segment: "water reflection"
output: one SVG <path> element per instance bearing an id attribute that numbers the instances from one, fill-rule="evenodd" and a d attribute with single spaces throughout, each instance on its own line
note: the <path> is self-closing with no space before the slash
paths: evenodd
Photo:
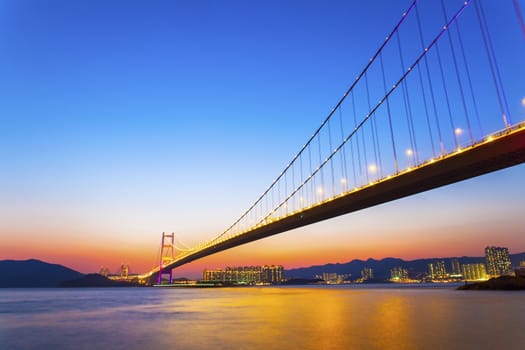
<path id="1" fill-rule="evenodd" d="M 325 287 L 292 288 L 288 287 L 211 289 L 146 289 L 22 290 L 0 290 L 0 339 L 6 349 L 157 349 L 169 347 L 176 349 L 457 349 L 521 349 L 525 341 L 525 293 L 483 293 L 428 289 L 356 289 L 349 287 Z"/>

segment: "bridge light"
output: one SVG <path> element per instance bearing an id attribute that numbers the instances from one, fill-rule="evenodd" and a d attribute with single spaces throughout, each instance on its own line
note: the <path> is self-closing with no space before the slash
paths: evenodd
<path id="1" fill-rule="evenodd" d="M 521 101 L 522 104 L 525 108 L 525 97 L 523 97 L 523 99 Z"/>
<path id="2" fill-rule="evenodd" d="M 342 183 L 340 184 L 346 184 L 347 182 L 346 178 L 341 178 L 340 182 Z"/>
<path id="3" fill-rule="evenodd" d="M 455 135 L 459 136 L 460 135 L 463 133 L 463 129 L 462 129 L 458 127 L 458 129 L 457 127 L 454 131 Z"/>
<path id="4" fill-rule="evenodd" d="M 368 167 L 368 171 L 371 173 L 376 173 L 378 169 L 377 165 L 375 164 L 370 164 Z"/>
<path id="5" fill-rule="evenodd" d="M 407 149 L 405 153 L 406 153 L 406 155 L 410 157 L 410 155 L 411 157 L 414 153 L 412 149 Z"/>

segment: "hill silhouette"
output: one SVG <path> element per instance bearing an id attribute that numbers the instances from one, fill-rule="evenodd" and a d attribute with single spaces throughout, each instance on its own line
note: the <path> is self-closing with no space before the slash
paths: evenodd
<path id="1" fill-rule="evenodd" d="M 57 264 L 52 264 L 34 259 L 28 260 L 6 260 L 0 261 L 0 288 L 23 288 L 46 287 L 56 287 L 67 281 L 78 279 L 84 276 L 82 273 Z"/>
<path id="2" fill-rule="evenodd" d="M 443 260 L 448 272 L 452 272 L 451 259 L 458 259 L 460 264 L 485 263 L 485 257 L 465 257 L 431 258 L 420 259 L 408 261 L 401 259 L 391 257 L 378 260 L 373 259 L 363 260 L 356 259 L 346 263 L 341 263 L 329 264 L 286 270 L 285 274 L 287 278 L 303 278 L 310 279 L 316 276 L 320 276 L 324 273 L 351 274 L 351 279 L 353 280 L 361 276 L 361 270 L 366 267 L 374 269 L 374 278 L 378 280 L 385 280 L 390 278 L 390 270 L 395 267 L 402 267 L 407 269 L 410 277 L 415 278 L 424 273 L 428 273 L 428 264 Z M 513 266 L 518 266 L 520 261 L 525 261 L 525 253 L 509 255 Z"/>

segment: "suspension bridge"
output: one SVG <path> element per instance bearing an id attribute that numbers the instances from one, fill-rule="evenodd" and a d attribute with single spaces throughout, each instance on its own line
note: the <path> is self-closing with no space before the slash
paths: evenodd
<path id="1" fill-rule="evenodd" d="M 397 23 L 319 127 L 271 184 L 237 220 L 214 238 L 192 247 L 186 247 L 176 240 L 174 234 L 163 234 L 160 265 L 138 278 L 159 283 L 163 274 L 177 267 L 218 252 L 286 231 L 525 162 L 525 102 L 523 78 L 505 75 L 505 71 L 517 70 L 521 64 L 519 54 L 514 61 L 500 61 L 499 50 L 512 50 L 512 46 L 523 48 L 525 41 L 525 26 L 518 1 L 491 2 L 479 0 L 457 1 L 415 1 L 401 14 Z M 506 15 L 501 26 L 501 13 Z M 498 8 L 499 12 L 493 11 L 490 6 Z"/>

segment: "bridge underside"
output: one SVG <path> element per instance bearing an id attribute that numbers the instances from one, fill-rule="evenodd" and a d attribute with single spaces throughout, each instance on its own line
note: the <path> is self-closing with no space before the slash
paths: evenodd
<path id="1" fill-rule="evenodd" d="M 310 224 L 384 203 L 449 184 L 495 171 L 525 162 L 525 129 L 523 125 L 511 133 L 500 136 L 489 142 L 485 142 L 469 147 L 436 160 L 428 162 L 410 171 L 404 171 L 399 174 L 345 194 L 318 205 L 257 228 L 245 233 L 176 260 L 164 269 L 174 268 L 215 253 L 270 236 Z"/>

